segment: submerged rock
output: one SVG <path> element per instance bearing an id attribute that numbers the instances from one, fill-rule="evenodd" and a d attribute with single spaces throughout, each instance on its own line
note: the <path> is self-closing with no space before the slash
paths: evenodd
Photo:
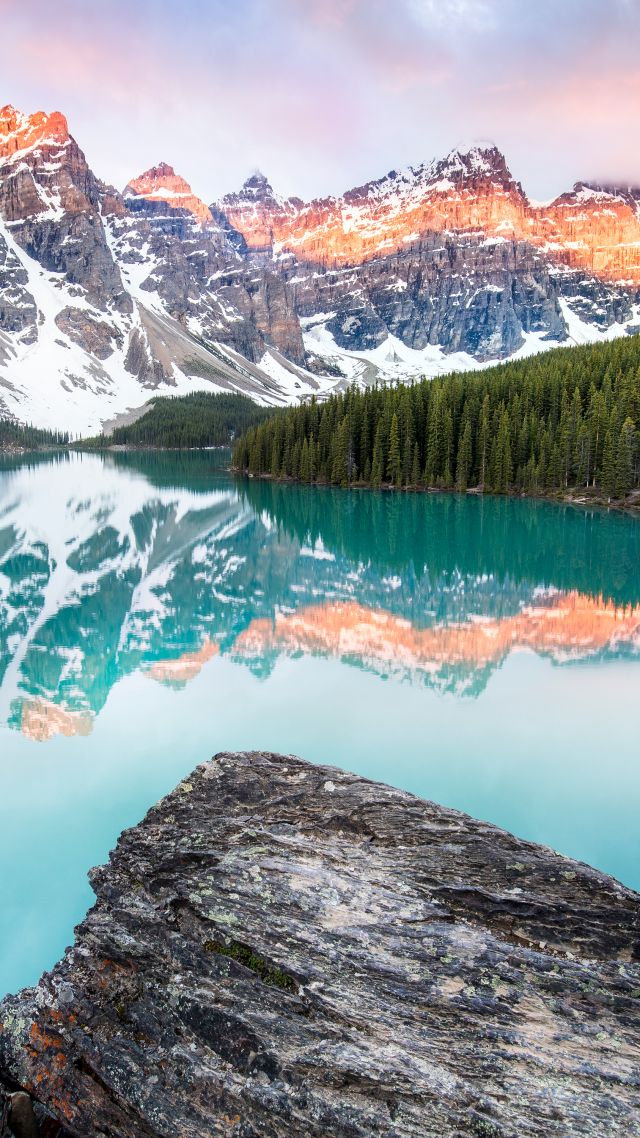
<path id="1" fill-rule="evenodd" d="M 121 839 L 108 865 L 92 873 L 97 902 L 77 931 L 75 945 L 38 986 L 0 1004 L 0 1078 L 29 1092 L 72 1135 L 258 1138 L 390 1138 L 627 1136 L 640 1135 L 640 897 L 605 875 L 466 816 L 357 776 L 270 753 L 221 754 L 197 770 Z"/>

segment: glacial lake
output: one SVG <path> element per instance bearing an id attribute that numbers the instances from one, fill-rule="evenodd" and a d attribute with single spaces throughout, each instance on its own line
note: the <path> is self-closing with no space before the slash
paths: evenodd
<path id="1" fill-rule="evenodd" d="M 640 747 L 637 739 L 640 686 L 640 520 L 613 513 L 528 501 L 449 495 L 393 495 L 236 481 L 221 468 L 222 455 L 77 455 L 3 462 L 0 468 L 0 994 L 35 981 L 62 953 L 92 899 L 86 871 L 105 860 L 120 834 L 196 765 L 221 749 L 274 749 L 350 769 L 478 816 L 605 870 L 632 887 L 640 888 Z"/>

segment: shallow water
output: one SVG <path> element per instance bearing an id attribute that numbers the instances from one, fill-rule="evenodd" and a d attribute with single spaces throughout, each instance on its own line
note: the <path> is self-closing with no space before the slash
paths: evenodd
<path id="1" fill-rule="evenodd" d="M 629 885 L 640 888 L 640 752 L 636 719 L 640 686 L 640 522 L 630 517 L 527 501 L 337 491 L 237 482 L 215 467 L 215 455 L 67 456 L 60 459 L 3 463 L 0 478 L 0 993 L 35 981 L 60 956 L 92 898 L 85 873 L 106 858 L 118 835 L 187 772 L 217 750 L 255 748 L 292 752 L 378 778 L 478 816 L 612 873 Z"/>

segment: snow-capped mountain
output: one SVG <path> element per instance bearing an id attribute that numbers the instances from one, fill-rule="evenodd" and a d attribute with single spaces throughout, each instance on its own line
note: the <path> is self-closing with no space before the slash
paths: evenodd
<path id="1" fill-rule="evenodd" d="M 95 178 L 61 114 L 25 116 L 9 107 L 0 111 L 0 411 L 41 426 L 57 425 L 74 433 L 87 433 L 127 410 L 142 407 L 153 393 L 182 394 L 197 387 L 243 391 L 265 403 L 287 403 L 297 393 L 317 391 L 329 386 L 297 366 L 304 358 L 300 328 L 280 275 L 248 265 L 204 208 L 194 213 L 196 199 L 182 181 L 162 166 L 140 181 L 145 193 L 137 193 L 135 183 L 127 188 L 127 198 Z"/>
<path id="2" fill-rule="evenodd" d="M 207 206 L 165 162 L 132 179 L 122 194 L 96 179 L 60 113 L 25 115 L 8 106 L 0 111 L 0 412 L 37 424 L 85 433 L 145 404 L 153 393 L 182 393 L 195 387 L 243 391 L 264 403 L 284 403 L 327 392 L 350 381 L 405 379 L 479 365 L 559 344 L 607 338 L 640 328 L 640 189 L 582 184 L 548 204 L 531 203 L 495 146 L 452 151 L 445 159 L 397 172 L 338 196 L 309 202 L 278 196 L 262 173 L 251 176 L 241 190 Z"/>

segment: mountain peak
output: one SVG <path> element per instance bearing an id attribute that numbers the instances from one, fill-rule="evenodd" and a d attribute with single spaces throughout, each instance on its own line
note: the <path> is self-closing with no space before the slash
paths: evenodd
<path id="1" fill-rule="evenodd" d="M 41 144 L 64 144 L 69 141 L 69 134 L 67 120 L 61 112 L 56 111 L 49 114 L 41 111 L 28 115 L 8 104 L 0 109 L 0 159 L 10 159 L 16 154 L 32 149 Z"/>
<path id="2" fill-rule="evenodd" d="M 158 180 L 166 178 L 172 178 L 176 177 L 174 166 L 162 161 L 155 166 L 144 172 L 140 177 Z"/>
<path id="3" fill-rule="evenodd" d="M 513 179 L 503 154 L 494 144 L 483 145 L 475 144 L 468 147 L 459 146 L 452 149 L 446 157 L 433 163 L 431 169 L 435 178 L 447 178 L 455 184 L 468 181 L 488 180 L 502 183 L 512 183 Z"/>
<path id="4" fill-rule="evenodd" d="M 174 168 L 167 163 L 161 162 L 146 171 L 138 177 L 129 182 L 124 191 L 124 198 L 140 198 L 155 202 L 165 202 L 171 209 L 187 210 L 202 227 L 213 219 L 208 207 L 193 192 L 188 182 L 175 172 Z"/>
<path id="5" fill-rule="evenodd" d="M 256 170 L 246 179 L 242 187 L 241 192 L 242 196 L 252 198 L 258 200 L 273 199 L 275 196 L 273 188 L 266 176 L 260 170 Z"/>

